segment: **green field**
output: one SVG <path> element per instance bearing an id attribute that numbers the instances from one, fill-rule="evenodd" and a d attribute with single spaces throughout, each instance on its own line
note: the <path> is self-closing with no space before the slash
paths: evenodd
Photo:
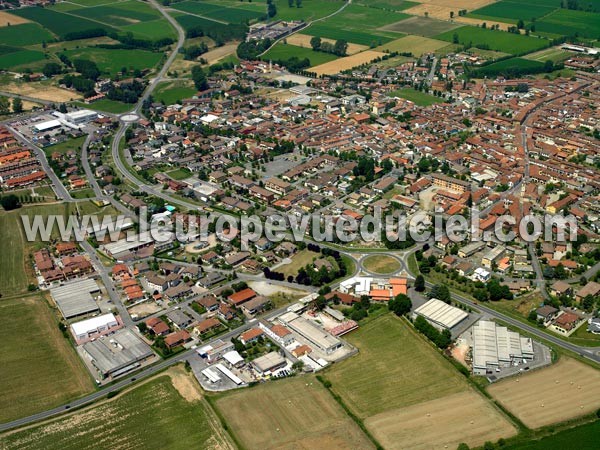
<path id="1" fill-rule="evenodd" d="M 0 69 L 8 69 L 41 61 L 45 59 L 44 53 L 38 51 L 32 50 L 26 50 L 25 49 L 11 53 L 0 56 Z"/>
<path id="2" fill-rule="evenodd" d="M 63 37 L 70 33 L 102 28 L 108 31 L 116 31 L 116 29 L 107 25 L 103 25 L 97 22 L 71 15 L 51 10 L 47 8 L 35 7 L 27 7 L 29 8 L 15 9 L 12 13 L 38 23 L 55 34 Z"/>
<path id="3" fill-rule="evenodd" d="M 287 0 L 275 0 L 275 4 L 277 8 L 277 14 L 274 19 L 279 20 L 303 20 L 307 22 L 313 20 L 327 16 L 336 11 L 343 6 L 343 2 L 339 0 L 303 0 L 301 9 L 295 6 L 289 7 Z"/>
<path id="4" fill-rule="evenodd" d="M 67 50 L 65 53 L 71 60 L 76 59 L 87 59 L 95 62 L 101 71 L 111 76 L 115 76 L 124 67 L 128 69 L 141 69 L 153 68 L 162 59 L 162 53 L 141 50 L 90 48 Z"/>
<path id="5" fill-rule="evenodd" d="M 485 76 L 483 75 L 495 76 L 498 74 L 503 74 L 507 76 L 519 70 L 526 72 L 529 70 L 534 71 L 544 67 L 544 63 L 534 60 L 517 57 L 502 60 L 479 68 L 474 71 L 475 76 Z"/>
<path id="6" fill-rule="evenodd" d="M 471 47 L 480 45 L 484 45 L 488 47 L 492 50 L 518 55 L 528 53 L 548 46 L 548 41 L 543 39 L 514 34 L 502 31 L 492 30 L 469 26 L 464 26 L 454 30 L 450 30 L 435 37 L 451 43 L 455 34 L 458 36 L 459 43 Z"/>
<path id="7" fill-rule="evenodd" d="M 600 13 L 590 13 L 579 11 L 561 9 L 552 13 L 535 23 L 536 32 L 544 32 L 563 35 L 567 36 L 576 34 L 581 37 L 600 39 Z"/>
<path id="8" fill-rule="evenodd" d="M 277 61 L 282 60 L 284 61 L 296 56 L 300 59 L 308 58 L 310 61 L 310 66 L 314 66 L 338 59 L 337 56 L 328 53 L 315 51 L 310 48 L 301 47 L 288 44 L 277 44 L 262 57 L 266 61 L 270 60 Z"/>
<path id="9" fill-rule="evenodd" d="M 167 172 L 166 171 L 166 175 L 175 180 L 182 180 L 190 177 L 192 174 L 190 171 L 184 168 L 180 168 Z"/>
<path id="10" fill-rule="evenodd" d="M 155 20 L 122 26 L 121 29 L 126 32 L 132 32 L 135 36 L 151 40 L 156 40 L 164 38 L 175 38 L 176 36 L 175 30 L 172 27 L 166 20 L 158 19 L 160 20 Z"/>
<path id="11" fill-rule="evenodd" d="M 368 257 L 363 260 L 363 265 L 365 269 L 371 272 L 382 274 L 388 274 L 393 273 L 399 270 L 401 266 L 398 260 L 392 257 L 384 255 L 373 255 Z"/>
<path id="12" fill-rule="evenodd" d="M 558 8 L 555 6 L 547 6 L 540 4 L 531 4 L 509 0 L 502 0 L 472 11 L 467 17 L 471 17 L 484 19 L 495 20 L 504 22 L 515 23 L 520 19 L 526 22 L 531 22 L 533 18 L 539 19 Z"/>
<path id="13" fill-rule="evenodd" d="M 86 104 L 81 102 L 73 102 L 74 105 L 82 107 L 82 108 L 91 109 L 104 112 L 119 114 L 130 111 L 134 105 L 108 99 L 101 99 L 90 104 Z"/>
<path id="14" fill-rule="evenodd" d="M 219 2 L 220 4 L 197 1 L 186 1 L 171 4 L 173 8 L 182 11 L 205 17 L 213 20 L 222 21 L 229 23 L 244 23 L 248 21 L 255 20 L 266 16 L 266 5 L 263 4 L 260 10 L 243 8 L 233 7 L 225 2 Z M 239 3 L 241 6 L 243 3 Z"/>
<path id="15" fill-rule="evenodd" d="M 191 15 L 181 12 L 183 13 L 173 13 L 172 15 L 186 31 L 188 31 L 193 28 L 200 27 L 205 27 L 224 26 L 220 23 L 212 20 Z"/>
<path id="16" fill-rule="evenodd" d="M 180 82 L 164 82 L 159 84 L 153 94 L 153 97 L 156 101 L 163 102 L 167 105 L 175 104 L 178 101 L 188 98 L 190 98 L 198 92 L 190 83 Z"/>
<path id="17" fill-rule="evenodd" d="M 507 444 L 503 448 L 507 450 L 561 450 L 574 447 L 580 450 L 594 450 L 598 448 L 598 437 L 600 434 L 600 420 L 562 431 L 550 436 L 534 441 L 523 443 L 511 444 Z"/>
<path id="18" fill-rule="evenodd" d="M 143 3 L 135 1 L 121 2 L 112 5 L 106 5 L 94 7 L 82 8 L 69 11 L 72 14 L 82 17 L 102 22 L 108 25 L 121 27 L 134 23 L 151 21 L 161 18 L 160 13 Z"/>
<path id="19" fill-rule="evenodd" d="M 4 324 L 0 329 L 0 338 L 3 344 L 0 348 L 0 358 L 3 362 L 2 379 L 0 386 L 0 422 L 4 422 L 33 414 L 62 404 L 93 390 L 92 380 L 68 340 L 63 337 L 57 326 L 58 322 L 45 300 L 39 294 L 25 298 L 0 300 L 0 321 Z M 0 441 L 6 444 L 6 440 L 0 437 Z"/>
<path id="20" fill-rule="evenodd" d="M 424 92 L 418 91 L 412 88 L 401 88 L 401 89 L 394 91 L 389 94 L 391 96 L 397 96 L 413 102 L 414 103 L 420 106 L 428 106 L 437 103 L 443 102 L 443 99 L 434 96 Z"/>
<path id="21" fill-rule="evenodd" d="M 467 385 L 456 370 L 445 360 L 407 324 L 397 317 L 388 314 L 370 322 L 347 337 L 348 341 L 358 348 L 360 354 L 334 366 L 324 375 L 332 384 L 333 390 L 342 397 L 347 406 L 359 417 L 364 418 L 389 410 L 408 406 L 466 390 Z"/>
<path id="22" fill-rule="evenodd" d="M 353 2 L 359 5 L 369 6 L 367 7 L 376 8 L 395 11 L 402 11 L 417 5 L 420 3 L 410 1 L 402 0 L 358 0 Z"/>
<path id="23" fill-rule="evenodd" d="M 71 151 L 75 152 L 76 155 L 79 155 L 81 151 L 81 148 L 85 140 L 86 136 L 81 136 L 76 138 L 67 140 L 57 144 L 49 146 L 44 148 L 45 155 L 50 155 L 56 152 L 60 154 L 65 154 Z"/>
<path id="24" fill-rule="evenodd" d="M 13 25 L 4 27 L 0 27 L 0 41 L 3 45 L 22 46 L 37 44 L 54 39 L 53 35 L 39 25 L 34 23 L 24 23 L 26 24 Z"/>
<path id="25" fill-rule="evenodd" d="M 2 231 L 4 242 L 0 259 L 0 293 L 4 296 L 25 291 L 28 285 L 28 281 L 25 269 L 24 254 L 24 247 L 20 229 L 20 220 L 18 210 L 10 212 L 0 212 L 0 228 Z"/>
<path id="26" fill-rule="evenodd" d="M 22 430 L 2 437 L 3 447 L 8 449 L 19 448 L 40 449 L 59 448 L 64 449 L 87 448 L 153 448 L 158 449 L 227 448 L 221 427 L 206 401 L 197 394 L 195 399 L 185 397 L 175 388 L 170 376 L 165 374 L 124 393 L 110 400 L 49 423 Z M 188 375 L 179 373 L 178 384 L 185 383 L 187 390 L 197 389 Z M 172 369 L 168 373 L 172 373 L 176 370 Z"/>

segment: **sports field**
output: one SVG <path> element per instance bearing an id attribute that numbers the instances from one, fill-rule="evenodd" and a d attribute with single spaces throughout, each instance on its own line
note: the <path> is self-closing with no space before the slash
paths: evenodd
<path id="1" fill-rule="evenodd" d="M 3 325 L 0 329 L 0 359 L 2 363 L 2 383 L 0 383 L 0 422 L 4 422 L 36 413 L 59 405 L 93 390 L 93 383 L 87 371 L 67 339 L 63 337 L 57 326 L 58 322 L 49 306 L 40 294 L 24 298 L 4 299 L 0 302 L 0 320 Z"/>
<path id="2" fill-rule="evenodd" d="M 460 374 L 407 324 L 397 317 L 388 314 L 366 324 L 358 330 L 348 335 L 347 340 L 359 349 L 359 354 L 332 367 L 325 376 L 332 384 L 333 390 L 340 395 L 352 412 L 362 418 L 373 416 L 387 411 L 417 404 L 467 390 L 469 386 Z"/>
<path id="3" fill-rule="evenodd" d="M 506 438 L 516 434 L 517 430 L 489 401 L 476 392 L 469 390 L 411 406 L 386 412 L 367 418 L 364 423 L 377 440 L 387 449 L 427 449 L 441 448 L 455 449 L 461 441 L 472 447 L 482 445 L 487 441 L 494 442 L 500 438 Z"/>
<path id="4" fill-rule="evenodd" d="M 310 48 L 301 47 L 294 45 L 279 43 L 281 44 L 277 44 L 262 57 L 266 61 L 270 60 L 277 61 L 281 60 L 285 61 L 293 57 L 296 57 L 300 59 L 308 58 L 310 62 L 310 66 L 315 66 L 336 60 L 338 57 L 332 54 L 323 52 L 315 51 Z"/>
<path id="5" fill-rule="evenodd" d="M 2 436 L 3 445 L 8 449 L 19 448 L 39 449 L 60 448 L 155 448 L 176 449 L 205 448 L 229 450 L 233 448 L 216 417 L 198 390 L 194 380 L 180 368 L 175 368 L 118 396 L 56 420 Z"/>
<path id="6" fill-rule="evenodd" d="M 558 362 L 552 366 L 519 376 L 510 378 L 491 385 L 488 389 L 489 393 L 528 427 L 535 428 L 572 419 L 596 411 L 600 406 L 600 372 L 578 361 L 563 356 Z"/>
<path id="7" fill-rule="evenodd" d="M 343 71 L 348 70 L 363 64 L 369 63 L 378 58 L 385 56 L 385 53 L 369 50 L 349 56 L 340 58 L 333 61 L 309 68 L 310 71 L 314 72 L 318 75 L 327 74 L 325 75 L 335 74 Z"/>
<path id="8" fill-rule="evenodd" d="M 547 40 L 504 32 L 486 29 L 470 26 L 464 26 L 454 30 L 448 31 L 434 38 L 452 43 L 456 34 L 460 44 L 472 46 L 483 45 L 487 46 L 492 50 L 518 55 L 535 51 L 548 46 L 549 42 Z"/>
<path id="9" fill-rule="evenodd" d="M 363 264 L 364 268 L 372 272 L 380 274 L 388 274 L 393 273 L 397 271 L 401 268 L 400 262 L 395 258 L 389 256 L 383 255 L 373 255 L 368 257 L 363 260 Z"/>
<path id="10" fill-rule="evenodd" d="M 431 53 L 444 47 L 448 46 L 448 42 L 428 38 L 421 36 L 409 35 L 387 43 L 375 48 L 376 51 L 383 51 L 405 53 L 409 52 L 418 57 L 427 53 Z"/>
<path id="11" fill-rule="evenodd" d="M 244 448 L 279 449 L 344 448 L 367 449 L 374 447 L 361 430 L 335 401 L 330 394 L 314 376 L 303 376 L 280 381 L 267 383 L 248 389 L 232 391 L 217 399 L 214 403 L 228 425 L 229 429 Z"/>
<path id="12" fill-rule="evenodd" d="M 573 54 L 566 50 L 556 47 L 552 47 L 545 49 L 524 56 L 525 59 L 528 59 L 543 62 L 550 60 L 554 62 L 560 62 L 566 60 Z"/>

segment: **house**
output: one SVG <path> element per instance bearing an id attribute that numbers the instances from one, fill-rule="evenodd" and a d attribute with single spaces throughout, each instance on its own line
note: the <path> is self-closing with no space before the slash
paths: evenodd
<path id="1" fill-rule="evenodd" d="M 205 276 L 198 280 L 197 284 L 200 286 L 208 289 L 225 280 L 226 279 L 224 275 L 220 273 L 216 272 L 209 272 Z"/>
<path id="2" fill-rule="evenodd" d="M 176 286 L 171 287 L 164 292 L 164 296 L 170 301 L 174 301 L 188 296 L 193 293 L 192 288 L 188 285 L 184 283 L 181 283 Z"/>
<path id="3" fill-rule="evenodd" d="M 589 282 L 583 287 L 578 290 L 575 297 L 578 302 L 582 300 L 589 295 L 596 296 L 600 295 L 600 283 L 594 282 Z"/>
<path id="4" fill-rule="evenodd" d="M 220 321 L 213 317 L 214 318 L 209 318 L 202 321 L 197 324 L 194 328 L 194 334 L 198 336 L 202 335 L 209 332 L 217 329 L 223 325 Z"/>
<path id="5" fill-rule="evenodd" d="M 219 318 L 223 320 L 228 321 L 235 319 L 236 315 L 234 310 L 229 305 L 222 303 L 219 304 L 218 312 L 217 314 Z"/>
<path id="6" fill-rule="evenodd" d="M 567 283 L 561 280 L 557 281 L 551 285 L 551 294 L 554 296 L 564 296 L 562 295 L 571 296 L 573 292 L 573 291 L 572 287 Z"/>
<path id="7" fill-rule="evenodd" d="M 189 333 L 185 330 L 181 330 L 170 334 L 165 337 L 164 341 L 166 346 L 170 349 L 172 349 L 184 344 L 185 342 L 189 341 L 191 337 Z"/>
<path id="8" fill-rule="evenodd" d="M 166 316 L 171 323 L 178 329 L 184 329 L 191 325 L 192 319 L 180 310 L 175 309 L 171 311 L 167 312 Z"/>
<path id="9" fill-rule="evenodd" d="M 546 325 L 552 321 L 556 317 L 559 312 L 558 308 L 548 305 L 544 305 L 536 310 L 536 317 L 539 322 L 540 320 Z"/>
<path id="10" fill-rule="evenodd" d="M 170 333 L 170 328 L 162 319 L 158 318 L 150 318 L 145 321 L 146 326 L 153 335 L 158 336 L 165 336 Z"/>
<path id="11" fill-rule="evenodd" d="M 269 298 L 261 296 L 258 296 L 244 303 L 241 308 L 246 314 L 250 315 L 254 315 L 259 313 L 269 308 L 271 302 Z"/>
<path id="12" fill-rule="evenodd" d="M 257 295 L 255 291 L 250 288 L 245 288 L 245 289 L 230 295 L 228 298 L 229 303 L 234 306 L 238 306 L 256 297 Z"/>
<path id="13" fill-rule="evenodd" d="M 339 302 L 345 305 L 350 306 L 355 303 L 360 302 L 360 298 L 356 296 L 338 291 L 337 290 L 329 293 L 325 297 L 327 301 L 335 301 L 336 297 L 339 301 Z"/>
<path id="14" fill-rule="evenodd" d="M 248 330 L 240 335 L 239 340 L 245 345 L 257 341 L 263 336 L 264 336 L 264 332 L 259 328 L 250 328 L 252 329 Z"/>
<path id="15" fill-rule="evenodd" d="M 563 312 L 553 321 L 551 327 L 553 330 L 562 334 L 569 335 L 576 329 L 578 324 L 581 318 L 575 314 L 568 312 Z"/>
<path id="16" fill-rule="evenodd" d="M 282 345 L 287 346 L 293 343 L 295 339 L 291 331 L 282 325 L 276 324 L 269 327 L 263 324 L 264 323 L 259 323 L 260 328 L 271 338 Z"/>
<path id="17" fill-rule="evenodd" d="M 199 299 L 195 300 L 195 302 L 209 312 L 215 311 L 217 310 L 219 306 L 219 302 L 213 297 L 210 294 Z"/>

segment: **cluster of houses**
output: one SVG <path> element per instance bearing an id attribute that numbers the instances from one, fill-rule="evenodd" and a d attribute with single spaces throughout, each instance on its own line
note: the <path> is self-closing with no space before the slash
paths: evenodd
<path id="1" fill-rule="evenodd" d="M 95 271 L 88 257 L 84 254 L 80 254 L 77 244 L 70 242 L 58 242 L 51 248 L 43 248 L 37 251 L 33 255 L 34 268 L 38 277 L 39 285 L 47 287 L 68 280 L 87 276 Z"/>

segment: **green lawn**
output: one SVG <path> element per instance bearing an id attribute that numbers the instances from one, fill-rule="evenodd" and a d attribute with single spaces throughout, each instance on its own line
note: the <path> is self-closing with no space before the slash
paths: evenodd
<path id="1" fill-rule="evenodd" d="M 162 375 L 108 401 L 48 424 L 42 424 L 2 437 L 4 448 L 10 449 L 17 448 L 42 449 L 57 448 L 65 449 L 86 448 L 153 448 L 157 449 L 226 448 L 221 427 L 212 411 L 203 398 L 185 399 L 174 386 L 169 375 Z M 189 389 L 197 389 L 192 383 L 196 383 L 186 374 L 179 374 L 178 377 L 186 377 L 185 382 Z"/>
<path id="2" fill-rule="evenodd" d="M 187 83 L 177 81 L 179 82 L 163 82 L 158 85 L 153 94 L 154 99 L 159 102 L 161 101 L 168 105 L 174 104 L 178 101 L 188 98 L 190 98 L 198 92 L 193 86 L 191 82 Z"/>
<path id="3" fill-rule="evenodd" d="M 389 313 L 368 323 L 353 333 L 348 335 L 346 339 L 359 350 L 359 354 L 334 366 L 323 375 L 332 383 L 333 390 L 340 395 L 352 412 L 362 418 L 368 417 L 389 410 L 423 402 L 466 390 L 468 386 L 466 382 L 457 371 L 405 322 Z"/>
<path id="4" fill-rule="evenodd" d="M 79 106 L 83 108 L 104 112 L 119 114 L 127 112 L 133 109 L 134 105 L 118 101 L 107 99 L 106 98 L 94 102 L 89 104 L 81 102 L 73 102 L 74 105 Z"/>
<path id="5" fill-rule="evenodd" d="M 79 154 L 82 146 L 87 136 L 80 136 L 80 137 L 69 139 L 60 143 L 43 148 L 47 156 L 53 153 L 57 152 L 61 154 L 65 154 L 70 151 L 74 151 L 75 153 Z"/>
<path id="6" fill-rule="evenodd" d="M 308 58 L 310 62 L 310 66 L 314 66 L 338 59 L 335 55 L 323 52 L 315 51 L 310 48 L 307 48 L 293 45 L 280 43 L 276 45 L 263 56 L 264 61 L 272 60 L 275 61 L 285 61 L 293 57 L 297 57 L 300 59 Z"/>
<path id="7" fill-rule="evenodd" d="M 90 48 L 81 48 L 66 51 L 65 53 L 71 60 L 78 59 L 87 59 L 95 62 L 101 71 L 113 77 L 124 68 L 138 70 L 153 68 L 162 59 L 162 53 L 141 50 Z"/>
<path id="8" fill-rule="evenodd" d="M 190 177 L 192 174 L 188 169 L 182 168 L 180 168 L 166 173 L 168 176 L 175 180 L 182 180 Z"/>
<path id="9" fill-rule="evenodd" d="M 364 267 L 371 272 L 382 274 L 388 274 L 393 273 L 399 270 L 401 266 L 398 260 L 392 257 L 383 255 L 373 255 L 366 258 L 363 262 Z"/>
<path id="10" fill-rule="evenodd" d="M 279 267 L 276 271 L 282 272 L 286 278 L 290 275 L 297 276 L 299 269 L 304 267 L 308 264 L 312 263 L 314 259 L 318 259 L 321 255 L 318 253 L 309 251 L 305 249 L 300 251 L 293 256 L 290 264 L 284 265 Z"/>
<path id="11" fill-rule="evenodd" d="M 549 42 L 543 39 L 496 30 L 485 29 L 472 26 L 465 26 L 452 30 L 448 31 L 436 36 L 435 38 L 449 42 L 453 42 L 455 34 L 460 44 L 465 45 L 474 46 L 483 45 L 489 47 L 489 49 L 512 54 L 517 55 L 528 53 L 548 46 Z"/>
<path id="12" fill-rule="evenodd" d="M 62 404 L 93 390 L 93 383 L 87 371 L 74 350 L 58 329 L 58 321 L 46 302 L 40 294 L 24 298 L 0 300 L 0 321 L 4 324 L 0 329 L 0 339 L 3 344 L 0 348 L 0 358 L 3 362 L 2 379 L 0 386 L 0 422 L 4 422 L 33 414 Z M 5 446 L 6 440 L 0 437 Z"/>
<path id="13" fill-rule="evenodd" d="M 424 92 L 418 91 L 412 88 L 404 88 L 391 92 L 389 95 L 393 97 L 394 96 L 400 97 L 410 101 L 420 106 L 428 106 L 437 103 L 443 102 L 443 99 L 434 96 Z"/>

